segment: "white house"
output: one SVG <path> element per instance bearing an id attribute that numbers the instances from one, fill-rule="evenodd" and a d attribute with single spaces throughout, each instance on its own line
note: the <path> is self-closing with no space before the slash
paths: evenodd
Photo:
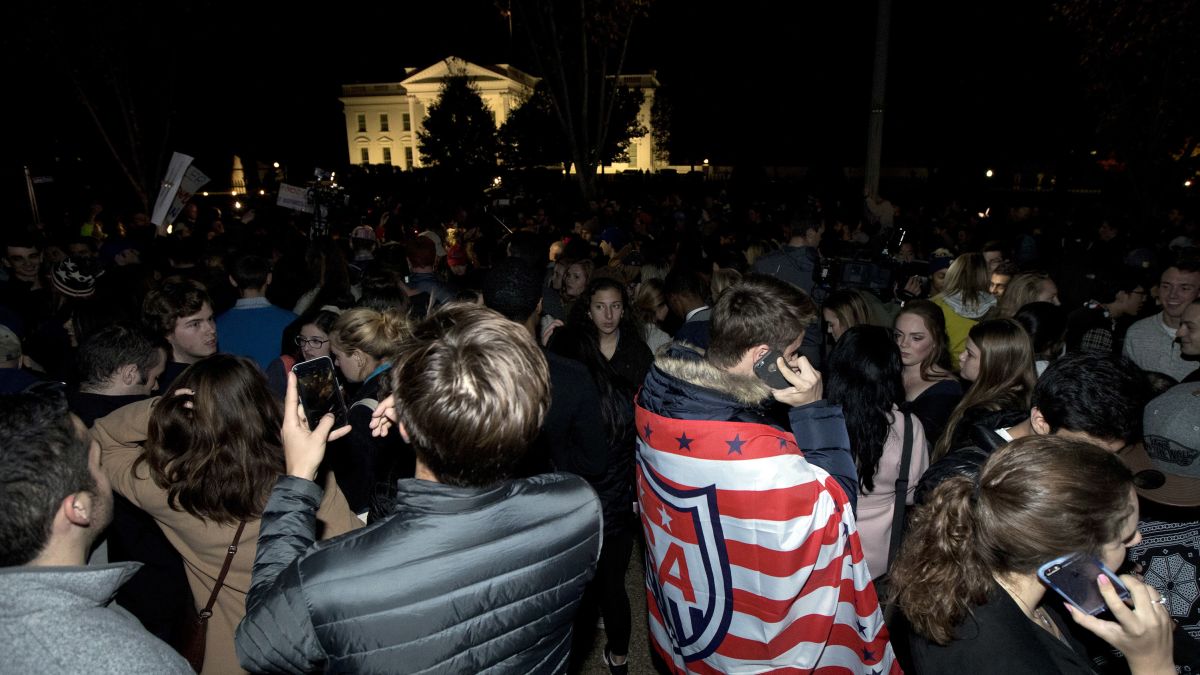
<path id="1" fill-rule="evenodd" d="M 340 100 L 344 107 L 350 164 L 389 164 L 406 170 L 422 166 L 417 137 L 429 108 L 438 98 L 444 80 L 453 74 L 465 73 L 495 117 L 497 128 L 505 122 L 509 113 L 523 102 L 532 92 L 539 79 L 507 64 L 479 65 L 452 56 L 425 68 L 405 67 L 405 79 L 398 82 L 343 85 Z M 634 169 L 653 170 L 657 167 L 652 150 L 652 134 L 631 141 L 628 152 L 629 162 L 611 165 L 612 170 Z M 645 100 L 639 114 L 642 126 L 651 129 L 650 111 L 658 81 L 652 73 L 643 75 L 623 75 L 619 80 L 622 85 L 643 90 Z"/>

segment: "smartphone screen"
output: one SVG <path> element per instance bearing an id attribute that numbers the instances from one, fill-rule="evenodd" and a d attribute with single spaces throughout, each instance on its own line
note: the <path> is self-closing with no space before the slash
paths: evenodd
<path id="1" fill-rule="evenodd" d="M 326 413 L 332 413 L 335 418 L 334 428 L 345 425 L 347 417 L 347 410 L 336 379 L 332 360 L 327 356 L 323 356 L 296 364 L 291 368 L 297 379 L 298 396 L 310 428 L 314 429 Z"/>
<path id="2" fill-rule="evenodd" d="M 779 390 L 788 388 L 792 386 L 790 382 L 779 371 L 777 363 L 782 354 L 779 350 L 771 350 L 754 364 L 754 371 L 757 376 L 773 389 Z"/>
<path id="3" fill-rule="evenodd" d="M 1095 557 L 1081 554 L 1073 554 L 1053 560 L 1038 569 L 1038 577 L 1049 587 L 1081 611 L 1094 616 L 1108 609 L 1099 589 L 1097 578 L 1101 572 L 1108 577 L 1122 599 L 1128 599 L 1131 594 L 1117 576 Z"/>

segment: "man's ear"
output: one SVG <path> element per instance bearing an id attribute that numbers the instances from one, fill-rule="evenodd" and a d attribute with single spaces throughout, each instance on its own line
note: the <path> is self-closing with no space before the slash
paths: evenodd
<path id="1" fill-rule="evenodd" d="M 1030 420 L 1031 426 L 1035 434 L 1040 435 L 1047 435 L 1051 433 L 1051 429 L 1043 414 L 1038 407 L 1034 406 L 1030 412 Z"/>
<path id="2" fill-rule="evenodd" d="M 539 298 L 533 315 L 540 317 L 543 311 L 543 299 Z"/>
<path id="3" fill-rule="evenodd" d="M 73 524 L 80 527 L 90 527 L 92 518 L 92 503 L 93 497 L 90 493 L 81 491 L 67 496 L 62 503 L 62 511 L 68 521 Z"/>
<path id="4" fill-rule="evenodd" d="M 140 380 L 140 375 L 136 364 L 126 364 L 118 368 L 118 377 L 121 383 L 127 386 L 131 385 Z"/>
<path id="5" fill-rule="evenodd" d="M 268 273 L 266 280 L 265 286 L 270 286 L 273 280 L 273 278 L 272 273 Z"/>
<path id="6" fill-rule="evenodd" d="M 228 275 L 227 278 L 229 282 L 234 288 L 238 288 L 238 284 L 232 276 L 233 275 Z"/>
<path id="7" fill-rule="evenodd" d="M 751 348 L 752 358 L 752 363 L 756 363 L 771 351 L 770 347 L 766 344 L 761 344 Z"/>
<path id="8" fill-rule="evenodd" d="M 410 437 L 404 424 L 397 422 L 397 428 L 398 432 L 405 443 L 410 443 Z"/>

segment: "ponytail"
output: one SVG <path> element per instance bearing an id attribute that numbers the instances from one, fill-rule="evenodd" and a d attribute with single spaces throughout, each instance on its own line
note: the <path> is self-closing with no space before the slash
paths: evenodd
<path id="1" fill-rule="evenodd" d="M 908 618 L 916 632 L 939 644 L 947 644 L 953 637 L 953 629 L 974 606 L 984 603 L 993 579 L 981 552 L 975 483 L 970 477 L 959 475 L 946 480 L 934 490 L 928 503 L 913 511 L 913 519 L 897 559 L 889 571 L 891 598 Z"/>

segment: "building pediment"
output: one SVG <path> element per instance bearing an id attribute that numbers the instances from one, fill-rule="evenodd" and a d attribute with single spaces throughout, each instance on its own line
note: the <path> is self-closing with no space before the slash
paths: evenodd
<path id="1" fill-rule="evenodd" d="M 400 84 L 408 91 L 431 89 L 440 89 L 445 79 L 453 75 L 465 74 L 471 82 L 503 83 L 508 82 L 520 88 L 532 88 L 539 79 L 506 64 L 491 66 L 476 64 L 454 56 L 451 56 L 424 68 L 413 69 Z"/>

